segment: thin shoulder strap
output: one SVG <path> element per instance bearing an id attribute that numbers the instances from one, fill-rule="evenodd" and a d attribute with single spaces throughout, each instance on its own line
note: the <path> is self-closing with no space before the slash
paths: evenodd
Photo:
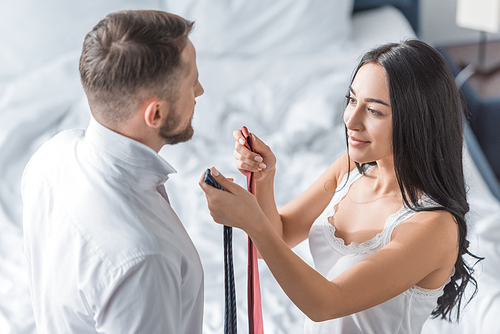
<path id="1" fill-rule="evenodd" d="M 389 217 L 384 229 L 383 244 L 385 245 L 391 241 L 391 237 L 394 230 L 397 226 L 408 219 L 419 212 L 412 209 L 405 205 L 403 205 L 399 211 Z M 418 202 L 420 206 L 424 207 L 428 207 L 439 206 L 439 204 L 426 195 L 423 195 L 421 199 Z"/>

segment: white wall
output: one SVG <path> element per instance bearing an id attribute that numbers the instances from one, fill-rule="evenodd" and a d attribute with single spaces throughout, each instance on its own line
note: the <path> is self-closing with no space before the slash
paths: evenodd
<path id="1" fill-rule="evenodd" d="M 424 41 L 434 46 L 461 44 L 479 40 L 479 32 L 474 30 L 466 29 L 458 27 L 455 22 L 457 0 L 420 0 L 421 5 L 420 30 L 420 38 Z M 488 34 L 487 37 L 490 40 L 500 40 L 500 33 Z"/>

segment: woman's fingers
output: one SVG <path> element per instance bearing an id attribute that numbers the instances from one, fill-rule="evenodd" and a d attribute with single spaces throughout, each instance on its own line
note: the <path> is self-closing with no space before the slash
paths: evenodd
<path id="1" fill-rule="evenodd" d="M 264 161 L 264 157 L 260 153 L 258 147 L 262 147 L 266 149 L 272 154 L 267 146 L 261 141 L 255 135 L 251 134 L 254 142 L 254 146 L 258 143 L 257 147 L 254 147 L 255 152 L 252 151 L 245 147 L 246 142 L 242 134 L 241 130 L 236 130 L 232 132 L 235 139 L 235 145 L 234 156 L 237 161 L 236 165 L 238 169 L 242 169 L 247 170 L 254 172 L 261 171 L 267 167 Z M 246 169 L 245 167 L 249 167 L 251 169 Z"/>
<path id="2" fill-rule="evenodd" d="M 204 174 L 200 179 L 199 184 L 206 196 L 209 209 L 214 220 L 217 223 L 244 229 L 248 226 L 247 221 L 251 216 L 260 212 L 260 209 L 253 195 L 243 188 L 223 176 L 212 166 L 211 173 L 216 182 L 224 188 L 224 191 L 213 187 L 204 182 Z"/>
<path id="3" fill-rule="evenodd" d="M 276 158 L 270 148 L 253 133 L 250 134 L 252 137 L 254 153 L 244 146 L 246 141 L 240 129 L 233 131 L 233 136 L 235 140 L 235 148 L 233 153 L 235 160 L 235 166 L 244 176 L 247 172 L 251 172 L 255 173 L 255 180 L 260 181 L 272 174 L 276 165 Z"/>
<path id="4" fill-rule="evenodd" d="M 233 131 L 233 136 L 235 140 L 238 140 L 238 138 L 243 137 L 242 133 L 240 129 L 237 129 Z"/>
<path id="5" fill-rule="evenodd" d="M 251 152 L 243 146 L 237 145 L 233 153 L 235 160 L 235 164 L 238 169 L 246 171 L 257 172 L 263 170 L 268 166 L 263 162 L 263 158 L 259 155 Z"/>
<path id="6" fill-rule="evenodd" d="M 257 152 L 253 152 L 244 146 L 245 143 L 241 144 L 238 140 L 235 143 L 235 150 L 243 157 L 249 160 L 254 161 L 261 162 L 265 159 Z"/>

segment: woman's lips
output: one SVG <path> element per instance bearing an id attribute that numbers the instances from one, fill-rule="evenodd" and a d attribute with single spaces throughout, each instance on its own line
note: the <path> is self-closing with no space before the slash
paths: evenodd
<path id="1" fill-rule="evenodd" d="M 354 146 L 356 147 L 365 145 L 366 144 L 370 143 L 370 141 L 364 141 L 354 137 L 350 136 L 349 137 L 348 139 L 349 145 Z"/>

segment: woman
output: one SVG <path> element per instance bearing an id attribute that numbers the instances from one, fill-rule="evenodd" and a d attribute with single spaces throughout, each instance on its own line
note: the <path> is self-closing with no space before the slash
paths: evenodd
<path id="1" fill-rule="evenodd" d="M 476 257 L 469 252 L 465 216 L 469 209 L 466 199 L 462 163 L 463 130 L 462 126 L 463 108 L 451 72 L 439 53 L 422 41 L 412 40 L 379 47 L 365 54 L 357 68 L 350 86 L 344 117 L 348 147 L 348 151 L 329 167 L 320 178 L 303 193 L 278 211 L 274 200 L 273 183 L 277 161 L 270 148 L 254 135 L 254 153 L 246 150 L 241 131 L 234 131 L 236 167 L 242 172 L 253 171 L 256 182 L 256 197 L 211 169 L 216 180 L 226 191 L 221 191 L 199 182 L 206 194 L 210 211 L 216 222 L 243 229 L 252 239 L 278 282 L 289 297 L 312 321 L 306 321 L 306 333 L 420 333 L 424 323 L 430 315 L 451 320 L 454 314 L 458 317 L 464 289 L 469 282 L 477 285 L 471 270 L 464 261 L 464 255 Z M 308 238 L 316 269 L 310 267 L 289 249 Z"/>

